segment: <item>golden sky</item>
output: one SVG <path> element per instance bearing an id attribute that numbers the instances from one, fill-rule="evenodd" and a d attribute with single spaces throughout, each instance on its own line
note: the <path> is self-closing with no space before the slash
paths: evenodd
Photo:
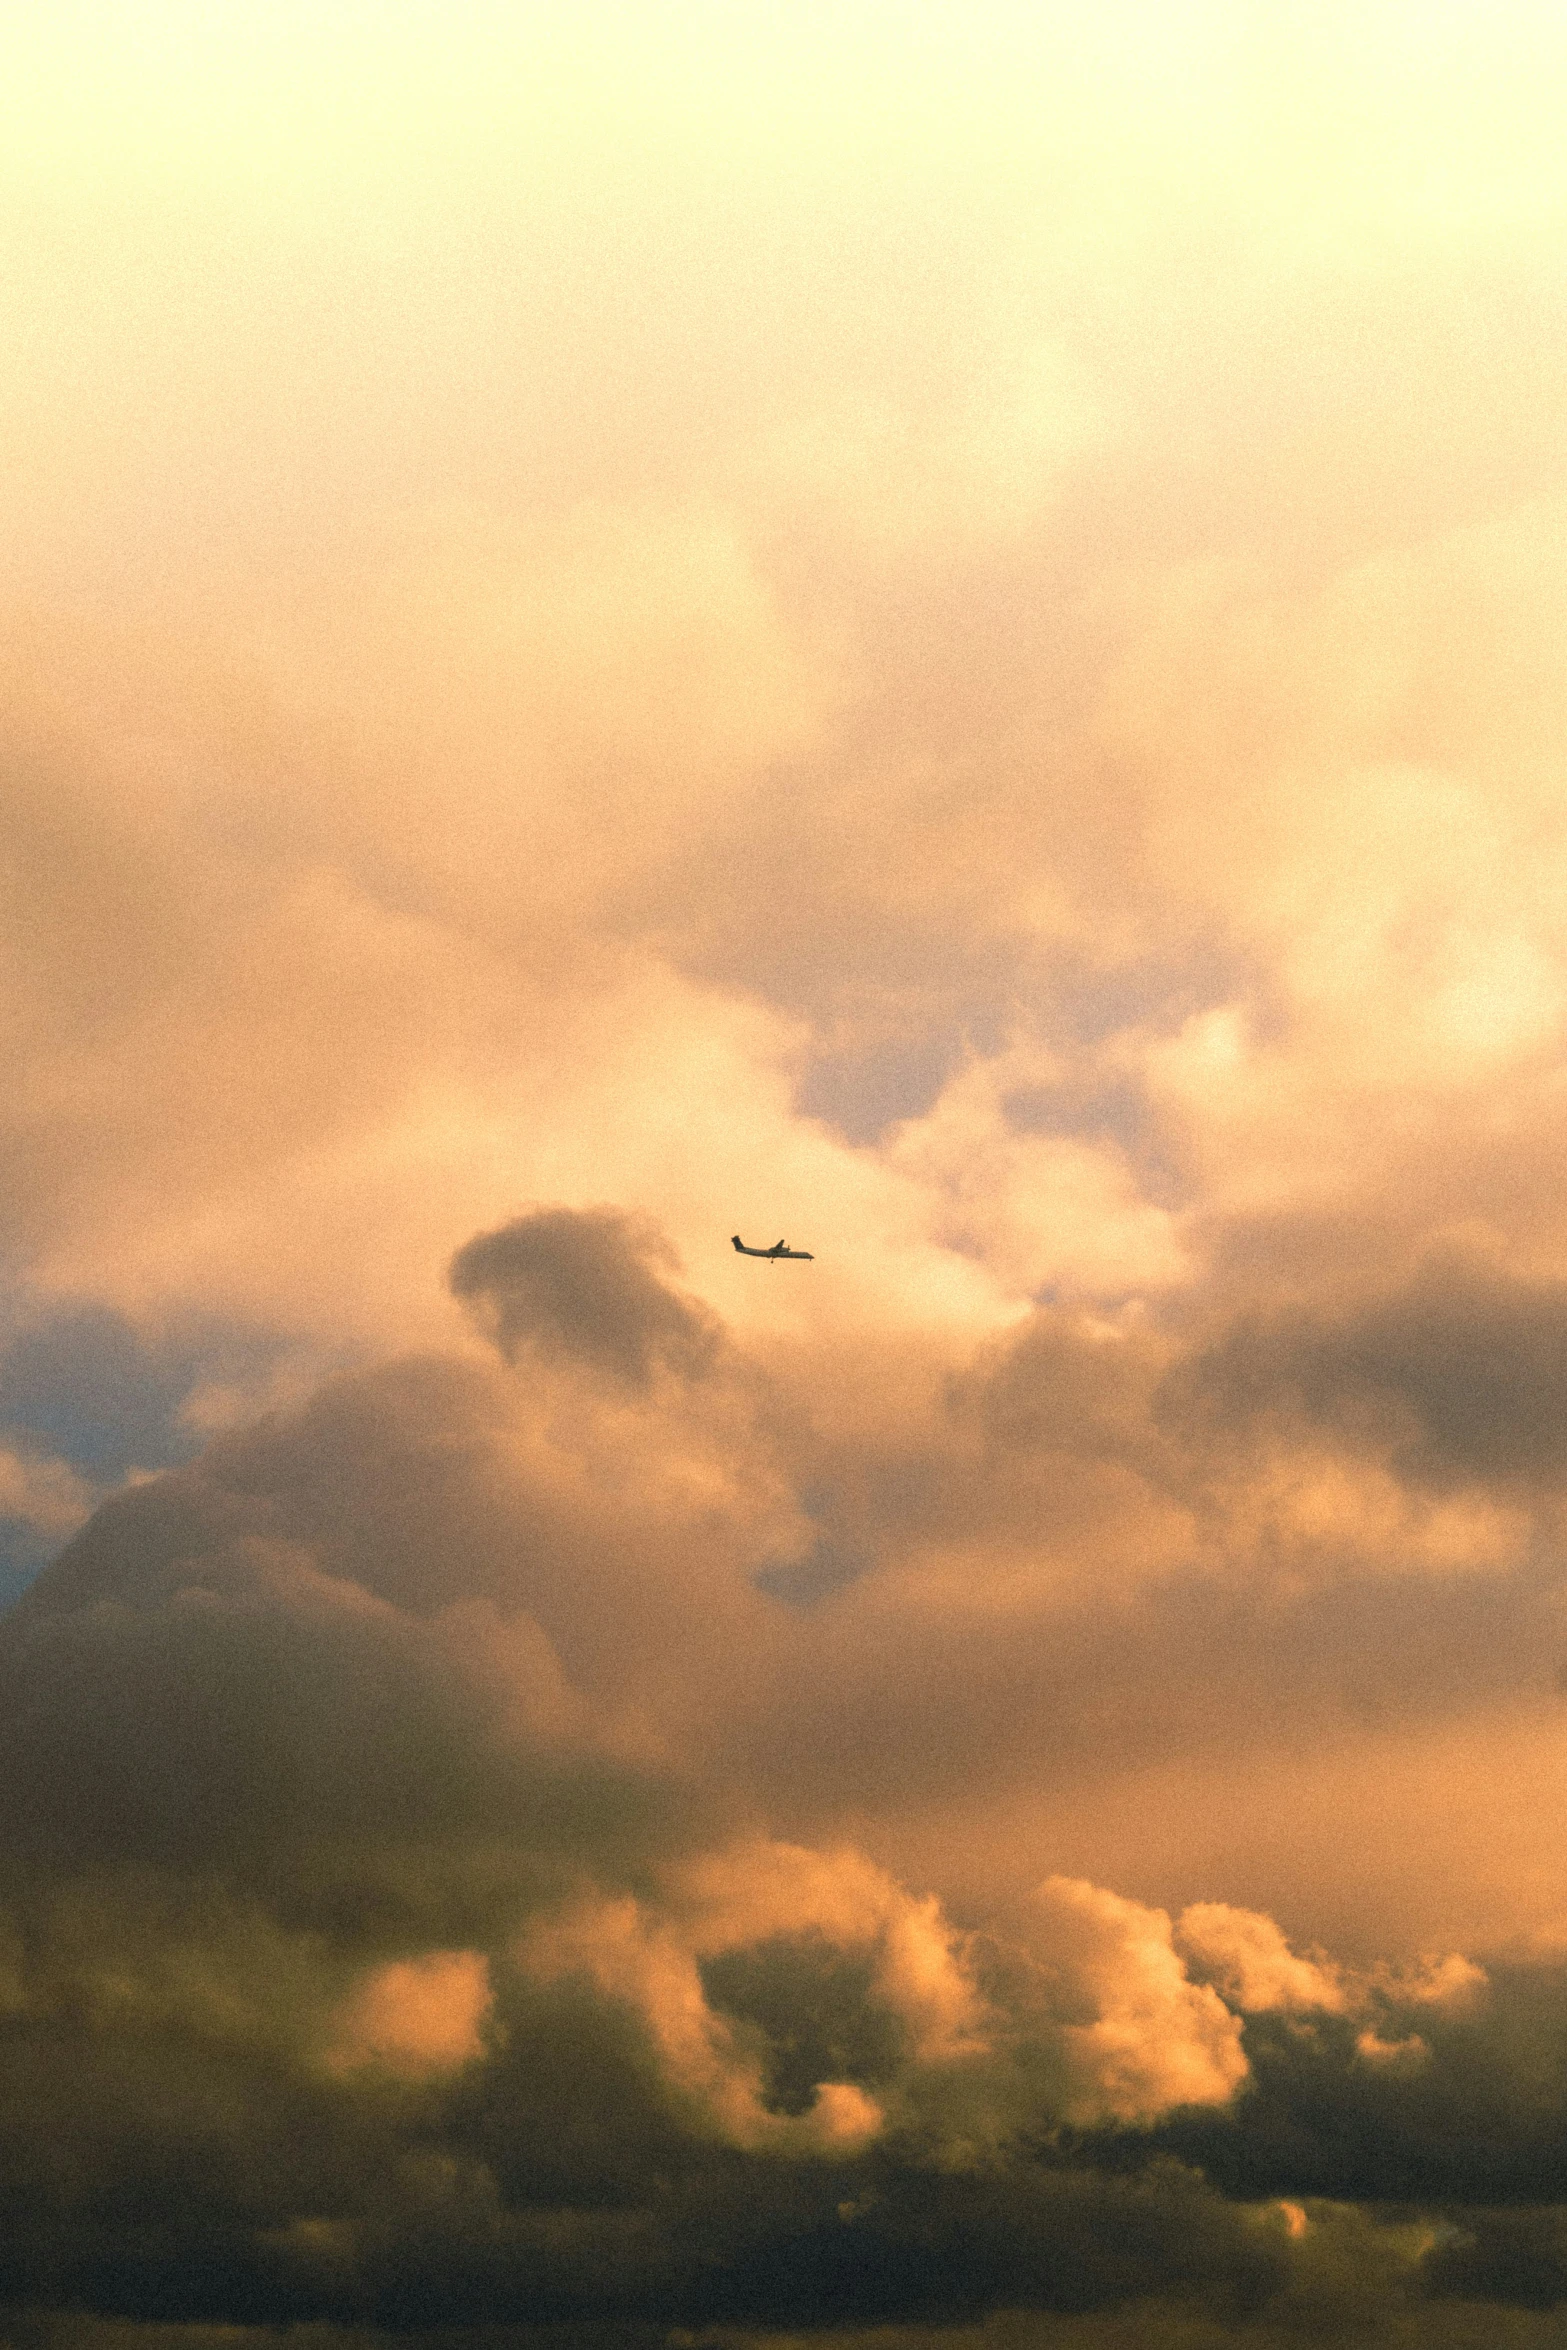
<path id="1" fill-rule="evenodd" d="M 64 5 L 12 23 L 0 87 L 0 726 L 5 1049 L 0 1167 L 0 2174 L 19 2232 L 0 2269 L 6 2350 L 255 2350 L 292 2324 L 314 2350 L 425 2340 L 431 2350 L 1185 2350 L 1320 2342 L 1555 2350 L 1567 2320 L 1567 1205 L 1567 301 L 1567 16 L 1541 5 L 927 4 Z M 809 1265 L 736 1256 L 733 1232 L 813 1251 Z"/>

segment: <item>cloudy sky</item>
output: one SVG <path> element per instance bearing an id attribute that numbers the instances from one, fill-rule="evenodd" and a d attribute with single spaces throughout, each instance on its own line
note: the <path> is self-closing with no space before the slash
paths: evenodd
<path id="1" fill-rule="evenodd" d="M 10 18 L 0 90 L 0 727 L 0 1210 L 0 2343 L 17 2350 L 1204 2350 L 1558 2350 L 1567 2337 L 1567 376 L 1567 19 L 1542 4 L 945 0 L 60 2 Z M 814 1251 L 809 1265 L 737 1257 L 732 1232 Z"/>

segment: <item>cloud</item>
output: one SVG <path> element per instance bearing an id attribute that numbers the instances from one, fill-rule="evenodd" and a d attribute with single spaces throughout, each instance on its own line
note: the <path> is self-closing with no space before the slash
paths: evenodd
<path id="1" fill-rule="evenodd" d="M 1487 2212 L 1468 2215 L 1469 2225 L 1456 2230 L 1434 2251 L 1428 2264 L 1428 2279 L 1434 2296 L 1478 2298 L 1514 2307 L 1554 2312 L 1567 2298 L 1567 2268 L 1563 2261 L 1563 2218 L 1559 2209 L 1528 2212 Z"/>
<path id="2" fill-rule="evenodd" d="M 414 2308 L 447 2325 L 921 2326 L 1012 2308 L 1087 2319 L 1173 2295 L 1231 2319 L 1316 2291 L 1319 2221 L 1292 2235 L 1267 2212 L 1398 2191 L 1437 2213 L 1526 2195 L 1559 2125 L 1560 2098 L 1538 2056 L 1561 2011 L 1559 1971 L 1434 1957 L 1364 1965 L 1295 1955 L 1273 1916 L 1215 1901 L 1169 1910 L 1062 1871 L 966 1920 L 855 1842 L 767 1833 L 763 1778 L 714 1766 L 759 1724 L 792 1717 L 834 1609 L 780 1609 L 746 1573 L 770 1528 L 771 1487 L 715 1486 L 710 1468 L 690 1487 L 682 1532 L 663 1448 L 689 1444 L 687 1383 L 652 1379 L 636 1392 L 652 1438 L 631 1435 L 621 1360 L 590 1347 L 515 1370 L 430 1357 L 353 1373 L 105 1504 L 4 1625 L 3 2045 L 18 2085 L 0 2155 L 8 2175 L 47 2180 L 61 2137 L 94 2150 L 68 2204 L 35 2183 L 6 2288 L 18 2299 L 66 2291 L 129 2320 L 384 2327 Z M 1135 1434 L 1156 1374 L 1066 1320 L 1059 1362 L 1034 1329 L 1012 1347 L 1059 1381 L 1058 1441 L 1169 1473 L 1164 1437 Z M 749 1417 L 707 1428 L 707 1444 L 769 1444 L 784 1467 L 807 1438 L 782 1355 L 764 1348 L 727 1390 Z M 941 1406 L 952 1434 L 993 1425 L 1012 1447 L 1036 1442 L 1038 1394 L 1004 1348 Z M 865 1799 L 843 1731 L 866 1684 L 856 1668 L 835 1733 L 846 1792 Z M 1420 2251 L 1398 2254 L 1398 2293 L 1420 2290 Z M 582 1504 L 615 1462 L 598 1520 Z M 737 1671 L 750 1640 L 771 1672 Z"/>
<path id="3" fill-rule="evenodd" d="M 644 2021 L 668 2083 L 720 2137 L 744 2149 L 851 2154 L 880 2133 L 885 2119 L 882 2106 L 855 2081 L 822 2079 L 808 2083 L 805 2109 L 796 2113 L 769 2096 L 765 2068 L 731 2020 L 710 2006 L 695 1953 L 682 1939 L 628 1896 L 618 1900 L 592 1902 L 534 1932 L 523 1956 L 527 1970 L 547 1983 L 570 1971 L 585 1974 L 606 1997 L 627 2003 Z"/>
<path id="4" fill-rule="evenodd" d="M 1034 1938 L 1054 1970 L 1065 1978 L 1067 2001 L 1086 2001 L 1088 2016 L 1065 2027 L 1066 2048 L 1077 2082 L 1067 2118 L 1083 2123 L 1105 2120 L 1148 2121 L 1171 2106 L 1227 2104 L 1247 2074 L 1239 2024 L 1212 1989 L 1190 1982 L 1172 1943 L 1169 1917 L 1079 1880 L 1053 1877 L 1037 1890 Z"/>
<path id="5" fill-rule="evenodd" d="M 481 2027 L 493 2001 L 485 1957 L 474 1951 L 431 1952 L 415 1960 L 393 1962 L 374 1971 L 353 1996 L 339 2019 L 330 2055 L 333 2065 L 346 2069 L 375 2061 L 414 2075 L 457 2067 L 482 2055 Z"/>
<path id="6" fill-rule="evenodd" d="M 539 1621 L 477 1588 L 486 1548 L 453 1542 L 459 1490 L 485 1488 L 484 1419 L 514 1385 L 422 1364 L 347 1380 L 283 1421 L 218 1440 L 202 1461 L 117 1497 L 6 1622 L 4 1900 L 18 1933 L 4 1983 L 8 2060 L 33 2087 L 13 2108 L 5 2164 L 36 2166 L 55 2130 L 90 2130 L 95 2164 L 69 2214 L 45 2196 L 11 2273 L 24 2299 L 44 2271 L 125 2316 L 383 2321 L 409 2290 L 479 2319 L 556 2308 L 563 2317 L 900 2313 L 987 2305 L 997 2290 L 1058 2293 L 1030 2242 L 1072 2240 L 1075 2206 L 1009 2149 L 1024 2118 L 1052 2127 L 1051 2077 L 1103 2078 L 1097 2105 L 1126 2110 L 1127 2017 L 1150 2043 L 1137 2065 L 1139 2112 L 1189 2092 L 1191 2065 L 1151 2056 L 1153 2029 L 1182 2006 L 1167 1934 L 1150 1960 L 1131 1947 L 1147 1913 L 1079 1888 L 1102 1927 L 1107 2045 L 1045 2008 L 1000 2019 L 974 1973 L 968 1938 L 861 1853 L 712 1838 L 719 1814 L 593 1682 L 573 1684 Z M 1068 2298 L 1115 2299 L 1162 2270 L 1177 2238 L 1158 2191 L 1105 2183 L 1109 2207 L 1136 2210 L 1146 2243 L 1128 2262 L 1090 2260 Z M 402 1508 L 395 1463 L 410 1445 L 448 1458 L 446 1498 L 391 1558 L 362 1523 L 372 1493 Z M 1200 2273 L 1250 2257 L 1224 2215 L 1199 2200 Z M 154 2233 L 117 2233 L 126 2192 L 163 2204 Z M 682 2185 L 661 2217 L 657 2177 L 672 2161 Z M 749 2187 L 729 2168 L 738 2156 L 770 2167 Z M 720 2276 L 695 2248 L 727 2246 Z M 578 2222 L 558 2220 L 565 2176 Z"/>
<path id="7" fill-rule="evenodd" d="M 1259 1416 L 1291 1416 L 1327 1431 L 1347 1448 L 1382 1450 L 1405 1479 L 1439 1487 L 1480 1484 L 1502 1489 L 1553 1487 L 1560 1481 L 1562 1408 L 1567 1399 L 1567 1292 L 1557 1280 L 1527 1280 L 1486 1259 L 1448 1254 L 1422 1266 L 1399 1288 L 1358 1300 L 1332 1317 L 1300 1311 L 1266 1322 L 1244 1321 L 1186 1369 L 1189 1403 L 1242 1430 Z"/>
<path id="8" fill-rule="evenodd" d="M 1217 1903 L 1191 1905 L 1180 1917 L 1175 1937 L 1188 1958 L 1199 1963 L 1231 2005 L 1247 2012 L 1342 2012 L 1348 2001 L 1338 1972 L 1292 1952 L 1274 1920 Z"/>
<path id="9" fill-rule="evenodd" d="M 0 1451 L 0 1517 L 16 1520 L 42 1537 L 58 1540 L 74 1530 L 89 1513 L 89 1489 L 66 1461 L 6 1448 Z"/>
<path id="10" fill-rule="evenodd" d="M 700 1377 L 716 1354 L 716 1324 L 700 1307 L 677 1298 L 650 1268 L 650 1260 L 671 1267 L 673 1254 L 654 1228 L 639 1227 L 613 1210 L 579 1211 L 545 1209 L 468 1242 L 454 1259 L 448 1276 L 454 1295 L 487 1318 L 501 1353 L 512 1362 L 526 1344 L 537 1348 L 548 1358 L 581 1358 L 633 1388 L 646 1386 L 656 1367 Z"/>

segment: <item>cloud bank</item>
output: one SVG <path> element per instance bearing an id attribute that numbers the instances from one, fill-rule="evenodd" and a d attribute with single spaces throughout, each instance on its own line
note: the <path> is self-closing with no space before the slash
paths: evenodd
<path id="1" fill-rule="evenodd" d="M 673 1287 L 668 1246 L 602 1209 L 528 1214 L 458 1252 L 451 1280 L 495 1328 L 497 1359 L 427 1356 L 351 1372 L 104 1504 L 0 1627 L 5 1920 L 6 2176 L 21 2212 L 5 2282 L 19 2321 L 51 2338 L 50 2306 L 176 2329 L 307 2323 L 350 2338 L 456 2326 L 517 2341 L 854 2329 L 1077 2323 L 1169 2305 L 1269 2340 L 1338 2323 L 1319 2263 L 1346 2260 L 1369 2327 L 1421 2310 L 1554 2307 L 1551 2178 L 1567 2089 L 1552 2058 L 1566 1980 L 1559 1955 L 1403 1951 L 1366 1961 L 1297 1948 L 1268 1913 L 1214 1900 L 1172 1910 L 1055 1868 L 1046 1831 L 945 1896 L 877 1861 L 932 1801 L 973 1770 L 976 1725 L 992 1717 L 983 1781 L 1067 1779 L 1140 1683 L 1161 1749 L 1232 1770 L 1252 1692 L 1209 1678 L 1207 1712 L 1155 1711 L 1191 1583 L 1122 1592 L 1119 1646 L 1099 1627 L 1089 1723 L 1061 1702 L 1082 1667 L 1084 1597 L 1070 1576 L 1041 1601 L 990 1608 L 946 1644 L 940 1698 L 890 1713 L 889 1585 L 907 1614 L 917 1527 L 937 1556 L 950 1503 L 935 1463 L 893 1552 L 817 1598 L 781 1597 L 765 1581 L 790 1489 L 823 1495 L 844 1431 L 812 1428 L 797 1349 L 749 1351 Z M 969 1447 L 983 1406 L 996 1444 L 1034 1450 L 1038 1361 L 1107 1347 L 1045 1309 L 934 1401 L 923 1449 Z M 1174 1374 L 1122 1373 L 1049 1422 L 1088 1486 L 1078 1514 L 1118 1541 L 1121 1501 L 1091 1478 L 1107 1425 L 1195 1485 L 1193 1420 L 1175 1444 L 1154 1413 Z M 1334 1560 L 1322 1570 L 1336 1602 L 1414 1618 L 1468 1579 Z M 1276 1654 L 1328 1619 L 1300 1560 L 1270 1598 Z M 1259 1633 L 1233 1594 L 1207 1625 L 1243 1685 Z M 1527 1604 L 1492 1573 L 1492 1613 Z"/>

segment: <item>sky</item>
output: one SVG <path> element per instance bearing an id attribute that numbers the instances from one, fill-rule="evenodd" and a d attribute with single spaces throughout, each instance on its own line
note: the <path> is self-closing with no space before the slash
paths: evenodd
<path id="1" fill-rule="evenodd" d="M 1567 445 L 1567 19 L 1544 5 L 758 1 L 62 5 L 8 15 L 0 90 L 0 740 L 0 2193 L 0 2345 L 18 2350 L 1558 2350 L 1567 2339 Z"/>

